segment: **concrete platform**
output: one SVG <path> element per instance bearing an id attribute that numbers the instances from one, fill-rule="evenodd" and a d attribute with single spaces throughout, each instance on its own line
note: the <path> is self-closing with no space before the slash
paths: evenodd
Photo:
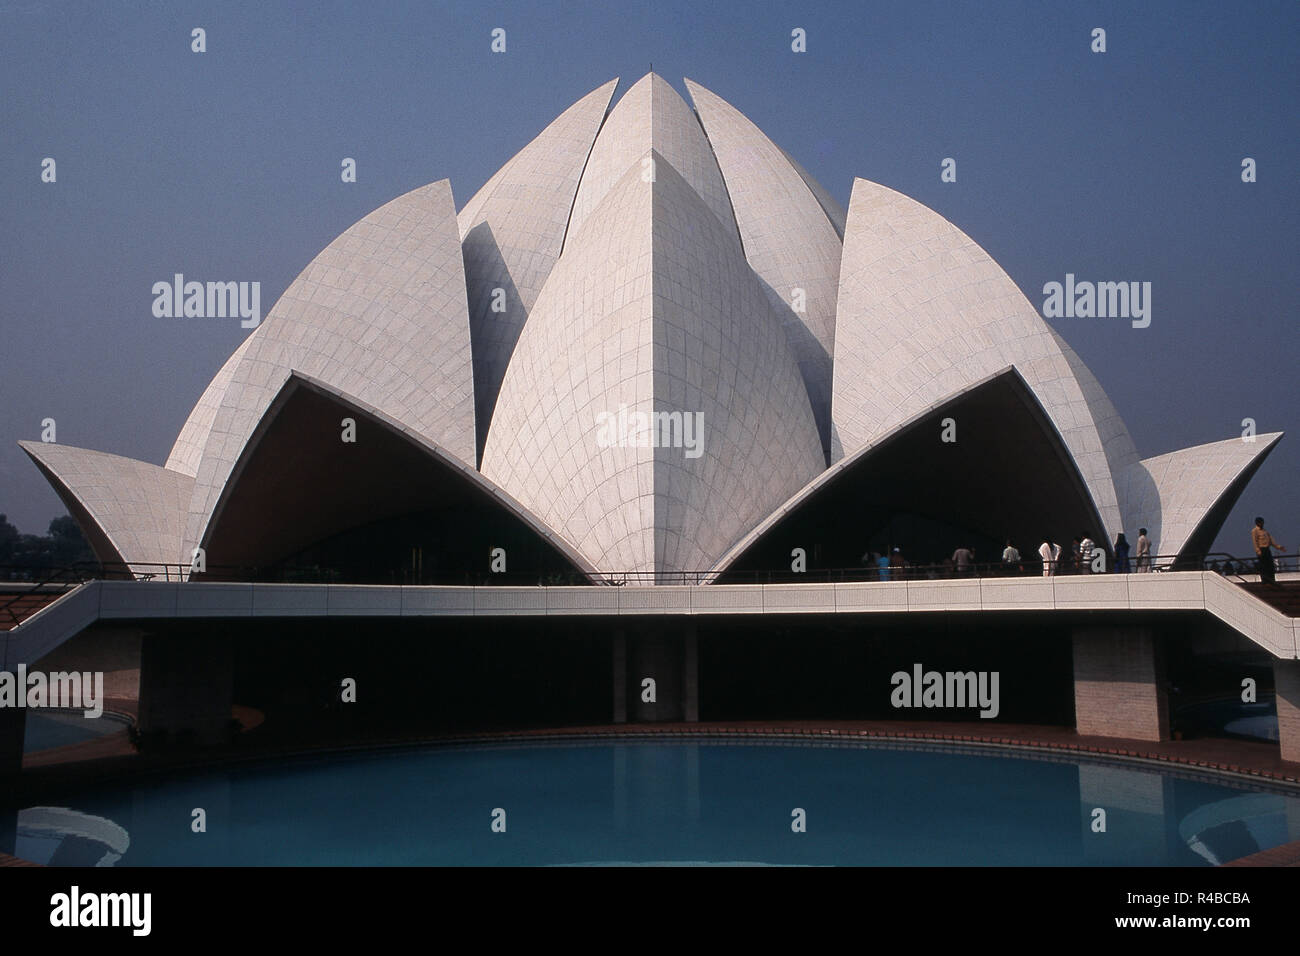
<path id="1" fill-rule="evenodd" d="M 974 614 L 1016 612 L 1088 612 L 1205 611 L 1282 660 L 1300 660 L 1300 619 L 1288 616 L 1216 573 L 1196 571 L 1140 574 L 755 585 L 527 587 L 393 586 L 127 581 L 93 581 L 79 587 L 1 636 L 4 670 L 35 661 L 95 622 L 170 619 L 223 620 L 250 618 L 353 617 L 683 616 L 750 615 Z"/>

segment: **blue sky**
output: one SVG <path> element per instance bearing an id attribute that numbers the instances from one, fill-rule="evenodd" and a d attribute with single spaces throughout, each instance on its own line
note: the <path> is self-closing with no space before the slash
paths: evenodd
<path id="1" fill-rule="evenodd" d="M 1052 319 L 1115 401 L 1144 457 L 1240 434 L 1244 417 L 1263 431 L 1290 431 L 1248 488 L 1218 541 L 1220 549 L 1245 553 L 1250 519 L 1262 512 L 1283 544 L 1300 543 L 1300 386 L 1296 385 L 1300 135 L 1297 114 L 1300 3 L 1079 2 L 617 3 L 52 3 L 0 1 L 0 323 L 5 351 L 0 387 L 0 508 L 24 531 L 41 531 L 63 506 L 15 442 L 39 437 L 41 419 L 56 418 L 59 441 L 162 463 L 193 402 L 245 334 L 237 319 L 155 319 L 151 284 L 172 277 L 261 281 L 263 313 L 327 242 L 374 208 L 421 184 L 449 177 L 459 207 L 509 158 L 573 101 L 616 75 L 622 92 L 651 67 L 684 94 L 683 75 L 699 81 L 743 111 L 846 205 L 855 175 L 913 196 L 954 222 L 993 256 L 1037 306 L 1044 282 L 1079 279 L 1151 281 L 1153 316 L 1146 330 L 1117 319 Z M 358 160 L 358 183 L 340 183 L 342 157 Z M 40 182 L 41 159 L 56 158 L 58 183 Z M 940 182 L 942 158 L 957 159 L 957 183 Z M 190 52 L 190 30 L 207 30 L 207 53 Z M 1089 51 L 1092 28 L 1107 30 L 1107 53 Z M 489 51 L 492 28 L 506 29 L 507 53 Z M 1257 160 L 1258 183 L 1241 182 L 1241 160 Z M 807 53 L 790 51 L 793 28 L 807 31 Z"/>

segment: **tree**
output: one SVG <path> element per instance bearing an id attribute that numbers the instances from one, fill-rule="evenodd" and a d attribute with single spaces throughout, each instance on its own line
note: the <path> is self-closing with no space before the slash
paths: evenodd
<path id="1" fill-rule="evenodd" d="M 0 513 L 0 566 L 10 566 L 0 572 L 0 578 L 28 578 L 31 572 L 63 567 L 79 562 L 95 560 L 94 553 L 75 520 L 67 514 L 51 520 L 47 535 L 21 534 L 5 515 Z"/>
<path id="2" fill-rule="evenodd" d="M 5 514 L 0 513 L 0 565 L 7 565 L 15 563 L 15 553 L 19 543 L 20 535 L 16 527 L 9 522 Z"/>
<path id="3" fill-rule="evenodd" d="M 79 562 L 94 560 L 94 553 L 76 521 L 69 515 L 64 515 L 51 520 L 48 529 L 51 563 L 57 565 L 68 565 Z"/>

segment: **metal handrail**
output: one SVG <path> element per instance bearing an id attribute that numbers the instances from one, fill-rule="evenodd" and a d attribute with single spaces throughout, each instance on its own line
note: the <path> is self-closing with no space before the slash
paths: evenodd
<path id="1" fill-rule="evenodd" d="M 1213 571 L 1227 577 L 1235 579 L 1237 583 L 1246 584 L 1245 575 L 1259 573 L 1259 557 L 1241 558 L 1219 552 L 1212 552 L 1200 557 L 1203 569 Z M 1300 570 L 1300 555 L 1292 552 L 1273 555 L 1275 573 L 1287 573 Z"/>
<path id="2" fill-rule="evenodd" d="M 25 599 L 56 583 L 69 584 L 80 584 L 89 579 L 82 572 L 81 563 L 52 569 L 35 569 L 46 571 L 46 575 L 27 589 L 12 594 L 0 607 L 0 612 L 6 613 L 14 626 L 22 622 L 13 608 Z M 14 567 L 7 565 L 0 565 L 0 569 Z"/>
<path id="3" fill-rule="evenodd" d="M 785 569 L 638 571 L 604 572 L 592 577 L 577 571 L 525 573 L 455 572 L 437 576 L 435 581 L 412 581 L 408 572 L 393 568 L 386 583 L 394 585 L 431 584 L 447 586 L 586 586 L 701 585 L 708 581 L 761 584 L 858 582 L 1042 576 L 1042 561 L 1036 554 L 1012 565 L 1000 561 L 975 563 L 965 570 L 959 570 L 950 562 L 919 564 L 907 563 L 885 569 L 874 566 L 812 568 L 801 572 Z M 6 612 L 16 621 L 12 606 L 27 596 L 55 584 L 77 584 L 97 579 L 186 581 L 191 578 L 191 567 L 183 563 L 126 562 L 81 562 L 73 565 L 49 568 L 23 568 L 0 564 L 0 584 L 6 571 L 20 570 L 29 575 L 40 574 L 38 581 L 0 603 L 0 613 Z M 318 567 L 297 569 L 208 565 L 202 577 L 207 581 L 238 583 L 364 583 L 344 581 L 338 569 Z M 1257 557 L 1242 558 L 1219 551 L 1198 555 L 1151 555 L 1150 572 L 1158 573 L 1173 570 L 1210 570 L 1243 583 L 1246 575 L 1257 573 Z M 1288 552 L 1274 558 L 1277 572 L 1300 570 L 1300 556 Z M 1065 553 L 1055 576 L 1092 574 L 1065 564 L 1070 559 Z M 1129 557 L 1129 573 L 1140 573 L 1135 558 Z M 1113 562 L 1108 562 L 1106 573 L 1117 573 Z"/>

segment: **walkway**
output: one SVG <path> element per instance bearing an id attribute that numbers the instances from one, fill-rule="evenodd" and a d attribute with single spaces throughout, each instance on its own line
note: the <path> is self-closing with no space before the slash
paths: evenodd
<path id="1" fill-rule="evenodd" d="M 32 663 L 95 622 L 161 619 L 207 619 L 334 617 L 703 616 L 762 615 L 900 615 L 941 612 L 961 614 L 1088 611 L 1205 611 L 1284 661 L 1300 659 L 1300 619 L 1289 616 L 1213 571 L 1145 574 L 790 584 L 609 587 L 574 586 L 528 587 L 393 586 L 126 581 L 90 581 L 1 635 L 4 670 Z"/>

